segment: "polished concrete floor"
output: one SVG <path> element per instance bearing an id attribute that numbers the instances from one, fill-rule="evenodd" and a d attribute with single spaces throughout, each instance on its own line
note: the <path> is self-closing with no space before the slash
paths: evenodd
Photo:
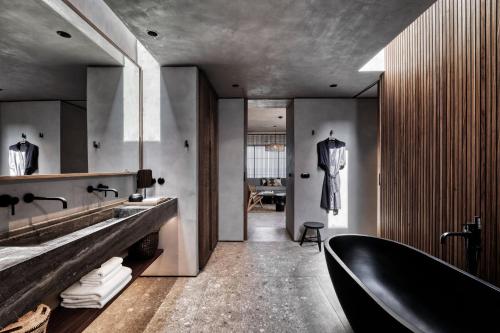
<path id="1" fill-rule="evenodd" d="M 313 243 L 301 247 L 296 243 L 289 240 L 262 241 L 257 237 L 256 241 L 227 243 L 223 242 L 219 243 L 209 262 L 197 278 L 139 278 L 98 318 L 88 328 L 85 332 L 115 332 L 128 333 L 145 332 L 149 333 L 166 332 L 352 332 L 337 299 L 328 274 L 323 251 L 321 254 Z M 264 224 L 263 228 L 269 227 L 264 220 L 259 220 L 253 226 Z M 270 218 L 277 223 L 278 219 Z"/>
<path id="2" fill-rule="evenodd" d="M 275 212 L 275 205 L 263 205 L 263 208 L 257 206 L 252 211 L 248 213 L 248 241 L 287 241 L 291 239 L 286 230 L 285 212 Z"/>

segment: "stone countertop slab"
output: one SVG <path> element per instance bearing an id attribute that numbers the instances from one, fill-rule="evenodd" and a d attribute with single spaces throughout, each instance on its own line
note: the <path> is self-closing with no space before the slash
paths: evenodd
<path id="1" fill-rule="evenodd" d="M 131 216 L 115 217 L 46 242 L 29 246 L 0 247 L 0 307 L 0 328 L 10 323 L 41 302 L 46 295 L 60 293 L 83 276 L 110 258 L 118 255 L 145 236 L 160 229 L 164 221 L 177 215 L 177 199 L 171 199 L 159 205 L 151 207 L 143 207 L 128 206 Z"/>

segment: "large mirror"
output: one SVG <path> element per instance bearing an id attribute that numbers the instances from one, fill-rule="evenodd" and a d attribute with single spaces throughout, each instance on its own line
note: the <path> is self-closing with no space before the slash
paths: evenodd
<path id="1" fill-rule="evenodd" d="M 0 1 L 0 176 L 18 176 L 42 174 L 93 173 L 135 171 L 139 168 L 139 79 L 139 68 L 82 19 L 64 8 L 52 8 L 49 1 L 36 0 L 32 1 Z"/>

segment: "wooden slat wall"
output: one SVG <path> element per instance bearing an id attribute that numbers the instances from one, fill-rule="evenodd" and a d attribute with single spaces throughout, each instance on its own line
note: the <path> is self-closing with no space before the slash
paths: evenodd
<path id="1" fill-rule="evenodd" d="M 479 215 L 483 218 L 483 248 L 479 276 L 500 286 L 500 246 L 497 241 L 500 236 L 500 224 L 498 210 L 500 203 L 500 165 L 497 161 L 500 147 L 499 83 L 500 5 L 497 0 L 439 0 L 386 47 L 386 71 L 380 82 L 381 180 L 381 236 L 403 242 L 442 258 L 462 268 L 466 267 L 462 240 L 450 240 L 444 249 L 439 243 L 439 235 L 446 231 L 459 231 L 464 223 Z"/>

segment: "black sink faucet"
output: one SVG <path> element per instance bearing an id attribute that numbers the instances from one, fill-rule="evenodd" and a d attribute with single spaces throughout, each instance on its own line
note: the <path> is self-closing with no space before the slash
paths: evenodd
<path id="1" fill-rule="evenodd" d="M 447 237 L 463 237 L 465 241 L 466 253 L 467 267 L 467 271 L 475 276 L 477 273 L 477 269 L 481 247 L 481 222 L 480 217 L 476 216 L 472 223 L 467 223 L 463 225 L 463 232 L 447 232 L 443 233 L 440 237 L 440 241 L 443 246 L 446 242 Z"/>
<path id="2" fill-rule="evenodd" d="M 63 209 L 67 209 L 67 201 L 65 198 L 61 197 L 44 197 L 36 196 L 32 193 L 26 193 L 23 197 L 23 201 L 26 203 L 31 203 L 36 200 L 53 201 L 59 201 L 62 203 L 63 207 Z"/>
<path id="3" fill-rule="evenodd" d="M 97 187 L 89 186 L 87 187 L 87 191 L 88 193 L 99 192 L 104 192 L 106 198 L 107 194 L 107 192 L 113 192 L 115 195 L 115 197 L 118 197 L 118 191 L 115 189 L 110 189 L 109 186 L 104 185 L 102 184 L 98 184 Z"/>

